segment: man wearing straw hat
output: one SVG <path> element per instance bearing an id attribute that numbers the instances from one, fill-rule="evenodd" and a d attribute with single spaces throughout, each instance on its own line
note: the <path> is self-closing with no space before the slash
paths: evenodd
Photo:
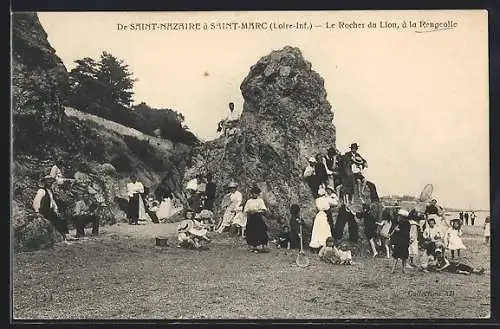
<path id="1" fill-rule="evenodd" d="M 58 207 L 53 196 L 52 187 L 56 180 L 53 176 L 48 175 L 41 178 L 41 185 L 33 201 L 33 209 L 38 213 L 45 217 L 55 228 L 59 233 L 61 233 L 65 241 L 70 240 L 75 240 L 69 236 L 69 232 L 68 228 L 67 221 L 61 218 L 60 219 Z"/>

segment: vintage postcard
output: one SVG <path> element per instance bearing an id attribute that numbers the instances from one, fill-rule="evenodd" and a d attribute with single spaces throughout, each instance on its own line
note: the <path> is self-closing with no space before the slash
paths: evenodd
<path id="1" fill-rule="evenodd" d="M 491 306 L 490 267 L 488 12 L 483 10 L 402 10 L 394 11 L 48 12 L 13 12 L 12 17 L 12 241 L 12 316 L 14 320 L 83 319 L 176 319 L 489 319 Z"/>

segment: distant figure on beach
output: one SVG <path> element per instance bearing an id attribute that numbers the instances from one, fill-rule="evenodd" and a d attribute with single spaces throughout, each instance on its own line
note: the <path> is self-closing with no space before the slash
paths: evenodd
<path id="1" fill-rule="evenodd" d="M 470 213 L 466 212 L 464 214 L 465 225 L 468 226 L 469 224 L 469 214 Z"/>
<path id="2" fill-rule="evenodd" d="M 471 224 L 471 226 L 474 226 L 475 221 L 476 217 L 476 215 L 474 211 L 473 211 L 470 216 Z"/>
<path id="3" fill-rule="evenodd" d="M 462 223 L 463 223 L 464 219 L 464 213 L 465 212 L 461 211 L 459 213 L 459 218 Z"/>
<path id="4" fill-rule="evenodd" d="M 491 232 L 490 229 L 490 216 L 487 216 L 485 219 L 484 225 L 483 227 L 485 240 L 485 244 L 489 244 Z"/>

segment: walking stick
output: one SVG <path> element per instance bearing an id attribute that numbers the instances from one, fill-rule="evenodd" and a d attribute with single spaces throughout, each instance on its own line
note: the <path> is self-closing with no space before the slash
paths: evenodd
<path id="1" fill-rule="evenodd" d="M 298 255 L 296 259 L 296 264 L 300 267 L 305 267 L 309 266 L 309 260 L 305 254 L 303 250 L 303 239 L 302 228 L 302 224 L 300 224 L 300 236 L 299 234 L 300 242 L 300 250 Z"/>

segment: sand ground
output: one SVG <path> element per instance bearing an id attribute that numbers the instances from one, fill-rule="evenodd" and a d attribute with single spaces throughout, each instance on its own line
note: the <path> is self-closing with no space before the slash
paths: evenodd
<path id="1" fill-rule="evenodd" d="M 296 252 L 272 248 L 270 253 L 264 254 L 249 253 L 243 240 L 225 234 L 215 236 L 207 251 L 193 251 L 174 247 L 176 224 L 148 224 L 137 226 L 122 224 L 104 227 L 98 237 L 75 242 L 70 245 L 58 245 L 51 249 L 13 255 L 13 315 L 15 319 L 193 319 L 252 318 L 256 319 L 283 318 L 313 319 L 318 318 L 485 318 L 490 316 L 490 248 L 483 243 L 482 227 L 465 227 L 463 239 L 468 248 L 462 255 L 463 261 L 475 266 L 484 266 L 487 270 L 484 276 L 468 276 L 444 273 L 424 273 L 411 270 L 390 274 L 391 260 L 383 258 L 356 258 L 357 266 L 337 266 L 320 263 L 316 255 L 308 254 L 312 264 L 307 268 L 300 268 L 295 265 Z M 156 235 L 170 237 L 172 247 L 155 247 Z"/>

